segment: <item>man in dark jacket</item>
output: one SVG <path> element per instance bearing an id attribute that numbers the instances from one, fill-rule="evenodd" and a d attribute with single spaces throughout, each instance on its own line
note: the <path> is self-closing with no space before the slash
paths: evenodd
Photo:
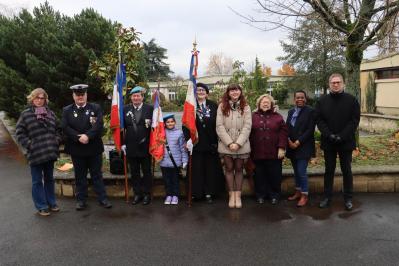
<path id="1" fill-rule="evenodd" d="M 86 201 L 88 196 L 87 181 L 87 174 L 89 169 L 95 192 L 97 193 L 99 204 L 106 208 L 113 207 L 107 198 L 102 175 L 102 154 L 104 150 L 102 139 L 103 125 L 103 114 L 99 105 L 87 102 L 87 85 L 80 84 L 69 87 L 73 92 L 74 103 L 63 108 L 62 117 L 62 127 L 66 137 L 65 152 L 71 155 L 74 168 L 76 184 L 77 210 L 82 210 L 86 208 Z"/>
<path id="2" fill-rule="evenodd" d="M 148 205 L 151 201 L 151 189 L 152 185 L 151 164 L 151 157 L 149 153 L 149 140 L 150 136 L 153 111 L 153 106 L 143 103 L 144 97 L 143 98 L 144 88 L 137 86 L 130 91 L 130 97 L 132 104 L 124 106 L 125 143 L 122 147 L 122 149 L 126 154 L 130 167 L 134 196 L 132 203 L 134 205 L 142 201 L 143 205 Z M 140 167 L 143 173 L 143 177 L 140 177 Z"/>
<path id="3" fill-rule="evenodd" d="M 310 158 L 315 156 L 315 143 L 314 134 L 315 126 L 314 109 L 306 105 L 306 92 L 302 90 L 298 90 L 294 94 L 295 107 L 289 110 L 287 118 L 288 134 L 288 147 L 286 155 L 291 161 L 294 170 L 295 182 L 295 194 L 288 198 L 288 200 L 299 200 L 296 205 L 299 207 L 306 206 L 308 199 L 308 183 L 307 168 Z"/>
<path id="4" fill-rule="evenodd" d="M 197 83 L 196 97 L 197 101 L 196 126 L 198 134 L 198 143 L 194 146 L 192 156 L 192 185 L 193 197 L 196 199 L 200 199 L 204 197 L 208 203 L 212 203 L 213 197 L 217 194 L 218 188 L 223 181 L 222 169 L 218 153 L 217 151 L 218 139 L 216 132 L 216 126 L 217 104 L 207 98 L 209 94 L 209 90 L 206 84 L 202 83 Z M 186 141 L 190 141 L 190 131 L 185 127 L 183 127 L 183 131 Z"/>
<path id="5" fill-rule="evenodd" d="M 340 160 L 341 169 L 343 176 L 343 187 L 345 206 L 346 210 L 352 210 L 353 206 L 352 202 L 353 184 L 353 180 L 351 168 L 352 156 L 352 152 L 356 147 L 355 135 L 360 119 L 360 106 L 356 98 L 349 94 L 344 92 L 344 81 L 342 75 L 338 74 L 332 74 L 329 79 L 330 93 L 321 97 L 316 105 L 317 126 L 321 133 L 321 147 L 324 151 L 325 166 L 324 185 L 324 189 L 325 199 L 320 202 L 319 208 L 325 208 L 330 206 L 333 190 L 333 184 L 337 153 Z"/>

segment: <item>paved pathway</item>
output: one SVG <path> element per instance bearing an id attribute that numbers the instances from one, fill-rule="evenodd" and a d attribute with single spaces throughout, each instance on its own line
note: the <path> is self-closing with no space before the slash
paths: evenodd
<path id="1" fill-rule="evenodd" d="M 110 210 L 103 209 L 97 205 L 94 199 L 90 200 L 88 210 L 81 212 L 74 211 L 74 199 L 58 199 L 62 211 L 49 217 L 38 217 L 33 209 L 30 193 L 31 183 L 29 169 L 14 143 L 0 123 L 0 265 L 301 265 L 397 265 L 399 258 L 399 194 L 363 194 L 355 195 L 355 210 L 349 213 L 343 210 L 342 199 L 338 196 L 330 210 L 319 210 L 316 205 L 320 197 L 313 196 L 309 207 L 298 209 L 292 203 L 283 201 L 276 207 L 267 204 L 259 206 L 250 198 L 244 199 L 244 208 L 240 210 L 228 209 L 225 199 L 218 199 L 215 204 L 196 203 L 191 209 L 182 204 L 176 207 L 164 207 L 159 199 L 149 206 L 131 206 L 120 200 L 113 200 L 114 208 Z"/>

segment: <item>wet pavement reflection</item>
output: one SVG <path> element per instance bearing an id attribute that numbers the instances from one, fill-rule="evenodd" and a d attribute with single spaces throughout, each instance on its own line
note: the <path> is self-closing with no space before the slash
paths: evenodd
<path id="1" fill-rule="evenodd" d="M 218 197 L 212 205 L 204 202 L 194 202 L 190 209 L 182 198 L 178 206 L 165 206 L 162 199 L 157 198 L 148 206 L 126 204 L 123 199 L 111 199 L 114 208 L 107 210 L 99 206 L 94 197 L 88 200 L 89 207 L 84 211 L 75 211 L 75 200 L 71 198 L 59 198 L 60 212 L 45 218 L 36 216 L 31 197 L 31 182 L 28 164 L 0 122 L 0 265 L 170 265 L 282 265 L 397 265 L 399 241 L 399 197 L 395 194 L 354 194 L 354 210 L 350 212 L 345 211 L 342 195 L 337 194 L 333 199 L 331 209 L 318 209 L 321 195 L 311 195 L 309 205 L 303 208 L 297 208 L 294 202 L 290 202 L 283 198 L 276 207 L 267 202 L 261 205 L 251 197 L 244 197 L 242 209 L 228 209 L 227 197 Z"/>

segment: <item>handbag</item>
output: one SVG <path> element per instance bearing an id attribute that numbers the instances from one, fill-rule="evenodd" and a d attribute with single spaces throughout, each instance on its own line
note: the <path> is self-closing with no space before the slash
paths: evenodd
<path id="1" fill-rule="evenodd" d="M 172 163 L 174 166 L 177 172 L 178 178 L 181 179 L 183 178 L 183 173 L 182 175 L 181 169 L 182 168 L 178 167 L 173 157 L 172 153 L 168 144 L 167 139 L 165 139 L 165 144 L 167 151 Z"/>
<path id="2" fill-rule="evenodd" d="M 110 171 L 112 174 L 119 175 L 123 175 L 124 173 L 124 163 L 122 158 L 120 154 L 114 149 L 110 151 L 109 152 L 110 167 Z"/>

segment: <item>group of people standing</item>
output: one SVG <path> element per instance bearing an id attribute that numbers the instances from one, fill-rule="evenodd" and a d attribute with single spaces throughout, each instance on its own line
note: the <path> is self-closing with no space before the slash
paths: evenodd
<path id="1" fill-rule="evenodd" d="M 324 151 L 325 162 L 324 189 L 325 198 L 320 202 L 319 208 L 327 208 L 331 203 L 336 157 L 339 156 L 344 182 L 344 200 L 346 209 L 351 211 L 353 183 L 351 169 L 352 151 L 356 148 L 355 135 L 360 118 L 360 107 L 355 97 L 344 92 L 344 80 L 341 74 L 332 74 L 329 79 L 330 93 L 322 96 L 318 101 L 315 110 L 306 104 L 306 92 L 301 90 L 294 93 L 295 107 L 289 111 L 286 121 L 278 111 L 273 97 L 268 94 L 261 95 L 256 101 L 256 109 L 252 113 L 240 85 L 234 84 L 229 85 L 218 104 L 208 99 L 209 90 L 206 84 L 196 83 L 196 124 L 199 140 L 194 146 L 187 128 L 177 129 L 174 115 L 164 117 L 166 135 L 165 154 L 160 164 L 166 188 L 165 204 L 178 205 L 180 188 L 179 184 L 180 168 L 188 167 L 188 153 L 191 153 L 192 195 L 194 200 L 204 200 L 209 203 L 226 187 L 229 194 L 228 207 L 233 208 L 242 208 L 241 196 L 245 165 L 250 159 L 255 165 L 254 178 L 256 201 L 262 205 L 267 199 L 274 205 L 279 202 L 281 194 L 282 168 L 282 160 L 286 157 L 290 158 L 294 171 L 296 192 L 287 199 L 296 200 L 298 208 L 304 206 L 308 203 L 308 183 L 307 168 L 310 158 L 315 156 L 315 144 L 314 133 L 316 124 L 321 133 L 321 147 Z M 88 103 L 86 87 L 79 85 L 72 87 L 74 103 L 64 108 L 61 126 L 66 137 L 65 151 L 71 155 L 75 173 L 76 185 L 77 211 L 86 208 L 87 192 L 87 173 L 89 169 L 99 203 L 107 209 L 112 206 L 107 198 L 101 172 L 103 146 L 101 139 L 103 124 L 101 108 L 95 104 Z M 43 89 L 34 89 L 27 99 L 31 106 L 22 113 L 17 125 L 17 137 L 21 145 L 27 149 L 32 175 L 32 193 L 35 206 L 41 215 L 49 215 L 51 211 L 59 211 L 54 194 L 53 166 L 58 154 L 58 146 L 61 140 L 61 134 L 54 113 L 47 107 L 48 97 Z M 124 107 L 125 143 L 122 148 L 128 159 L 134 193 L 132 204 L 148 205 L 151 201 L 152 178 L 151 169 L 152 160 L 149 151 L 149 144 L 153 107 L 143 102 L 143 88 L 137 86 L 128 93 L 132 103 Z"/>

